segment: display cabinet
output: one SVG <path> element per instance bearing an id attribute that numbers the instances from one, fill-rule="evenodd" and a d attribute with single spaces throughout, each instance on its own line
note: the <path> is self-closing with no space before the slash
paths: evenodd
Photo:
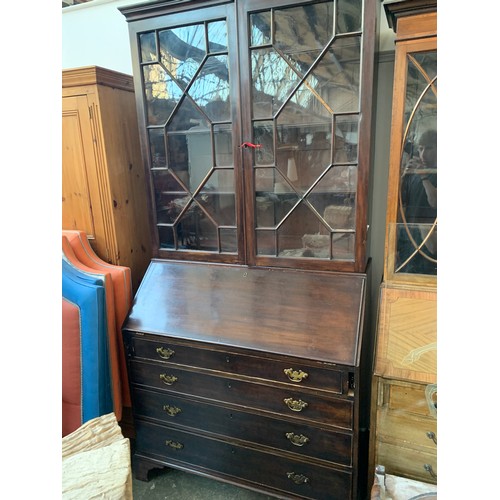
<path id="1" fill-rule="evenodd" d="M 138 136 L 137 116 L 132 76 L 96 66 L 65 69 L 62 73 L 62 230 L 77 230 L 85 232 L 93 249 L 100 258 L 112 264 L 130 267 L 133 287 L 135 292 L 152 256 L 145 177 Z"/>
<path id="2" fill-rule="evenodd" d="M 364 272 L 367 262 L 367 195 L 370 161 L 374 57 L 378 0 L 299 1 L 295 0 L 165 1 L 119 8 L 129 23 L 142 149 L 150 179 L 151 211 L 155 255 L 161 258 L 314 269 Z"/>
<path id="3" fill-rule="evenodd" d="M 437 410 L 437 125 L 437 2 L 433 0 L 392 0 L 384 3 L 389 26 L 395 30 L 395 69 L 393 99 L 384 276 L 380 291 L 372 401 L 371 472 L 378 463 L 390 474 L 433 483 L 437 480 L 436 462 L 437 444 L 436 426 Z"/>
<path id="4" fill-rule="evenodd" d="M 377 35 L 379 0 L 233 0 L 160 1 L 121 7 L 129 26 L 142 153 L 147 167 L 154 256 L 123 329 L 128 355 L 136 438 L 134 467 L 137 478 L 147 479 L 150 468 L 169 466 L 241 485 L 280 498 L 363 499 L 367 490 L 368 441 L 372 343 L 366 318 L 370 267 L 367 252 L 367 194 L 370 162 L 374 56 Z"/>

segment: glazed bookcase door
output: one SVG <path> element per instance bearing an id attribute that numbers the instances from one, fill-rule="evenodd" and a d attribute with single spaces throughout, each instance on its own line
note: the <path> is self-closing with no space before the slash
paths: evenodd
<path id="1" fill-rule="evenodd" d="M 241 181 L 239 157 L 236 153 L 239 139 L 238 88 L 235 24 L 233 11 L 227 6 L 217 7 L 179 12 L 132 24 L 132 45 L 136 47 L 134 75 L 142 97 L 138 104 L 143 122 L 143 147 L 150 173 L 151 196 L 155 227 L 154 239 L 158 257 L 235 262 L 243 261 L 243 231 L 241 212 Z"/>
<path id="2" fill-rule="evenodd" d="M 364 47 L 363 22 L 374 14 L 364 11 L 363 0 L 348 1 L 338 0 L 318 2 L 240 2 L 241 36 L 247 43 L 240 43 L 240 56 L 243 82 L 248 82 L 250 90 L 245 96 L 249 99 L 244 107 L 243 132 L 258 147 L 246 149 L 243 159 L 248 200 L 247 225 L 250 233 L 249 260 L 258 264 L 314 268 L 349 269 L 364 265 L 364 240 L 366 236 L 366 218 L 364 200 L 366 196 L 367 152 L 361 120 L 363 101 L 363 69 Z"/>
<path id="3" fill-rule="evenodd" d="M 396 99 L 393 117 L 393 135 L 389 195 L 386 275 L 388 280 L 435 283 L 437 272 L 437 75 L 437 53 L 435 40 L 425 40 L 402 45 L 397 53 L 395 71 L 404 78 L 404 92 Z"/>
<path id="4" fill-rule="evenodd" d="M 156 255 L 161 258 L 215 261 L 256 265 L 362 272 L 366 267 L 367 201 L 375 24 L 375 0 L 282 1 L 244 0 L 226 3 L 214 1 L 184 2 L 177 6 L 171 1 L 155 2 L 142 10 L 156 7 L 156 13 L 130 23 L 139 113 L 143 121 L 142 144 L 150 175 L 151 210 L 154 218 Z"/>

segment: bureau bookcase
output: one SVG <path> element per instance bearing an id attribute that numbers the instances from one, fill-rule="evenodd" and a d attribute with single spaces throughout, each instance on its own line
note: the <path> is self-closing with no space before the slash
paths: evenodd
<path id="1" fill-rule="evenodd" d="M 377 31 L 378 1 L 215 0 L 163 1 L 120 7 L 129 27 L 141 146 L 147 172 L 154 255 L 123 328 L 132 391 L 136 444 L 133 464 L 136 476 L 147 481 L 150 468 L 168 466 L 234 483 L 280 498 L 343 499 L 365 498 L 367 487 L 371 342 L 366 315 L 370 263 L 366 247 L 368 229 L 367 198 L 370 162 L 374 56 Z"/>
<path id="2" fill-rule="evenodd" d="M 437 0 L 391 0 L 384 3 L 387 19 L 395 34 L 395 72 L 394 79 L 384 276 L 380 289 L 380 296 L 372 396 L 371 471 L 378 465 L 384 466 L 386 473 L 428 483 L 437 483 L 437 174 Z"/>

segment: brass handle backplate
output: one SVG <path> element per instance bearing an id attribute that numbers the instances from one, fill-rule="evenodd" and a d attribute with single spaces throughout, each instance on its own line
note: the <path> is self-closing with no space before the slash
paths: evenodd
<path id="1" fill-rule="evenodd" d="M 168 405 L 164 405 L 163 408 L 163 409 L 169 416 L 174 417 L 182 411 L 180 408 L 173 406 Z"/>
<path id="2" fill-rule="evenodd" d="M 170 440 L 166 440 L 165 443 L 168 446 L 174 449 L 178 450 L 183 449 L 184 445 L 181 443 Z"/>
<path id="3" fill-rule="evenodd" d="M 287 477 L 292 480 L 295 484 L 302 484 L 309 483 L 309 481 L 310 481 L 308 477 L 301 474 L 297 474 L 293 472 L 287 472 Z"/>
<path id="4" fill-rule="evenodd" d="M 299 435 L 292 432 L 290 432 L 285 434 L 287 438 L 292 444 L 300 447 L 305 445 L 308 441 L 309 443 L 309 438 L 301 434 Z"/>
<path id="5" fill-rule="evenodd" d="M 296 383 L 300 383 L 301 382 L 308 377 L 308 373 L 304 372 L 301 370 L 294 370 L 291 368 L 287 368 L 289 369 L 284 369 L 284 372 L 287 376 L 289 380 Z"/>
<path id="6" fill-rule="evenodd" d="M 156 351 L 162 359 L 170 359 L 175 353 L 176 352 L 171 349 L 162 347 L 158 347 L 156 350 Z"/>
<path id="7" fill-rule="evenodd" d="M 299 399 L 300 400 L 295 400 L 292 398 L 286 398 L 285 397 L 284 402 L 288 407 L 290 410 L 294 411 L 299 412 L 306 408 L 309 404 L 305 402 Z"/>
<path id="8" fill-rule="evenodd" d="M 171 385 L 175 383 L 178 379 L 178 378 L 172 375 L 162 374 L 160 374 L 160 379 L 167 385 Z"/>

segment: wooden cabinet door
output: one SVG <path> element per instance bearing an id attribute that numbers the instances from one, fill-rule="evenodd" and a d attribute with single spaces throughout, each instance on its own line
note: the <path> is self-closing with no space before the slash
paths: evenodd
<path id="1" fill-rule="evenodd" d="M 66 97 L 62 98 L 62 229 L 69 230 L 81 230 L 85 232 L 94 247 L 98 245 L 104 247 L 98 249 L 101 255 L 107 256 L 104 242 L 98 244 L 96 239 L 101 232 L 100 211 L 101 202 L 97 195 L 99 191 L 96 176 L 96 163 L 89 107 L 87 97 L 83 95 L 79 96 Z"/>

